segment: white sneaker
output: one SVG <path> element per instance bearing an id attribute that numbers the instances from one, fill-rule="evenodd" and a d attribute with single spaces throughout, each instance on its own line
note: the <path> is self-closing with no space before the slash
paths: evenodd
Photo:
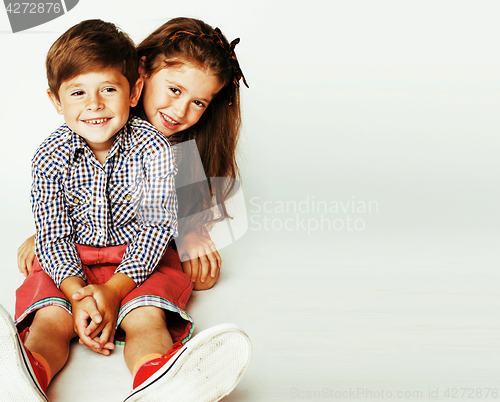
<path id="1" fill-rule="evenodd" d="M 17 330 L 11 317 L 7 311 L 0 304 L 0 401 L 5 402 L 49 402 L 44 392 L 47 386 L 47 381 L 45 369 L 35 360 L 31 354 L 24 346 L 18 334 Z"/>
<path id="2" fill-rule="evenodd" d="M 185 344 L 177 342 L 167 354 L 159 358 L 148 361 L 139 368 L 134 377 L 134 389 L 124 402 L 214 402 L 218 401 L 231 392 L 241 379 L 250 362 L 252 349 L 250 340 L 244 332 L 233 324 L 221 324 L 205 330 L 201 332 Z"/>

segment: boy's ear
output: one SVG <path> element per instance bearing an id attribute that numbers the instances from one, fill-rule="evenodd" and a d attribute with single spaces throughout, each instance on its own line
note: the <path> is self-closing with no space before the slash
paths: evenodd
<path id="1" fill-rule="evenodd" d="M 144 85 L 144 81 L 143 78 L 139 78 L 131 89 L 130 98 L 130 107 L 134 107 L 138 104 L 142 90 Z"/>
<path id="2" fill-rule="evenodd" d="M 62 105 L 59 99 L 58 98 L 50 89 L 47 89 L 47 93 L 58 114 L 63 115 L 63 110 Z"/>

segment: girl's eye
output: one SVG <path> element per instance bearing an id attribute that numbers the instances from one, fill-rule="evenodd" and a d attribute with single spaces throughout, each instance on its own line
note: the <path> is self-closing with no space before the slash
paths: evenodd
<path id="1" fill-rule="evenodd" d="M 180 90 L 176 88 L 170 87 L 172 88 L 169 88 L 171 92 L 175 94 L 175 95 L 179 95 L 180 94 Z"/>
<path id="2" fill-rule="evenodd" d="M 195 100 L 197 101 L 193 101 L 194 104 L 200 107 L 203 107 L 204 109 L 205 105 L 203 102 L 199 101 Z"/>

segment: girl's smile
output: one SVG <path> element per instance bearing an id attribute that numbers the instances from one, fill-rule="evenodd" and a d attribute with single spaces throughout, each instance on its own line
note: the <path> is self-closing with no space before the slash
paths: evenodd
<path id="1" fill-rule="evenodd" d="M 166 127 L 172 130 L 175 130 L 177 125 L 181 124 L 180 123 L 174 120 L 165 114 L 161 112 L 160 111 L 160 115 L 163 120 L 164 120 L 163 123 Z"/>
<path id="2" fill-rule="evenodd" d="M 177 132 L 185 130 L 196 124 L 216 94 L 222 89 L 222 85 L 217 77 L 191 64 L 184 64 L 179 67 L 166 67 L 154 73 L 150 76 L 146 76 L 143 69 L 139 69 L 144 80 L 144 90 L 143 101 L 145 113 L 149 121 L 167 137 Z"/>

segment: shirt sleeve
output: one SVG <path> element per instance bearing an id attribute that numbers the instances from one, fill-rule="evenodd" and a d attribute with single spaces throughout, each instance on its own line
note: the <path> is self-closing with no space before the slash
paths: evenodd
<path id="1" fill-rule="evenodd" d="M 73 241 L 73 227 L 64 198 L 64 194 L 59 174 L 48 174 L 38 167 L 35 161 L 32 165 L 32 178 L 31 201 L 37 233 L 35 240 L 35 253 L 44 271 L 51 277 L 58 288 L 66 277 L 75 276 L 86 280 L 82 268 L 80 259 Z"/>
<path id="2" fill-rule="evenodd" d="M 177 199 L 174 179 L 177 169 L 170 146 L 166 146 L 146 164 L 143 192 L 143 196 L 139 206 L 137 215 L 139 224 L 139 231 L 132 242 L 128 246 L 121 263 L 114 273 L 122 273 L 127 275 L 135 281 L 138 286 L 144 282 L 154 270 L 165 252 L 169 242 L 177 235 Z"/>

